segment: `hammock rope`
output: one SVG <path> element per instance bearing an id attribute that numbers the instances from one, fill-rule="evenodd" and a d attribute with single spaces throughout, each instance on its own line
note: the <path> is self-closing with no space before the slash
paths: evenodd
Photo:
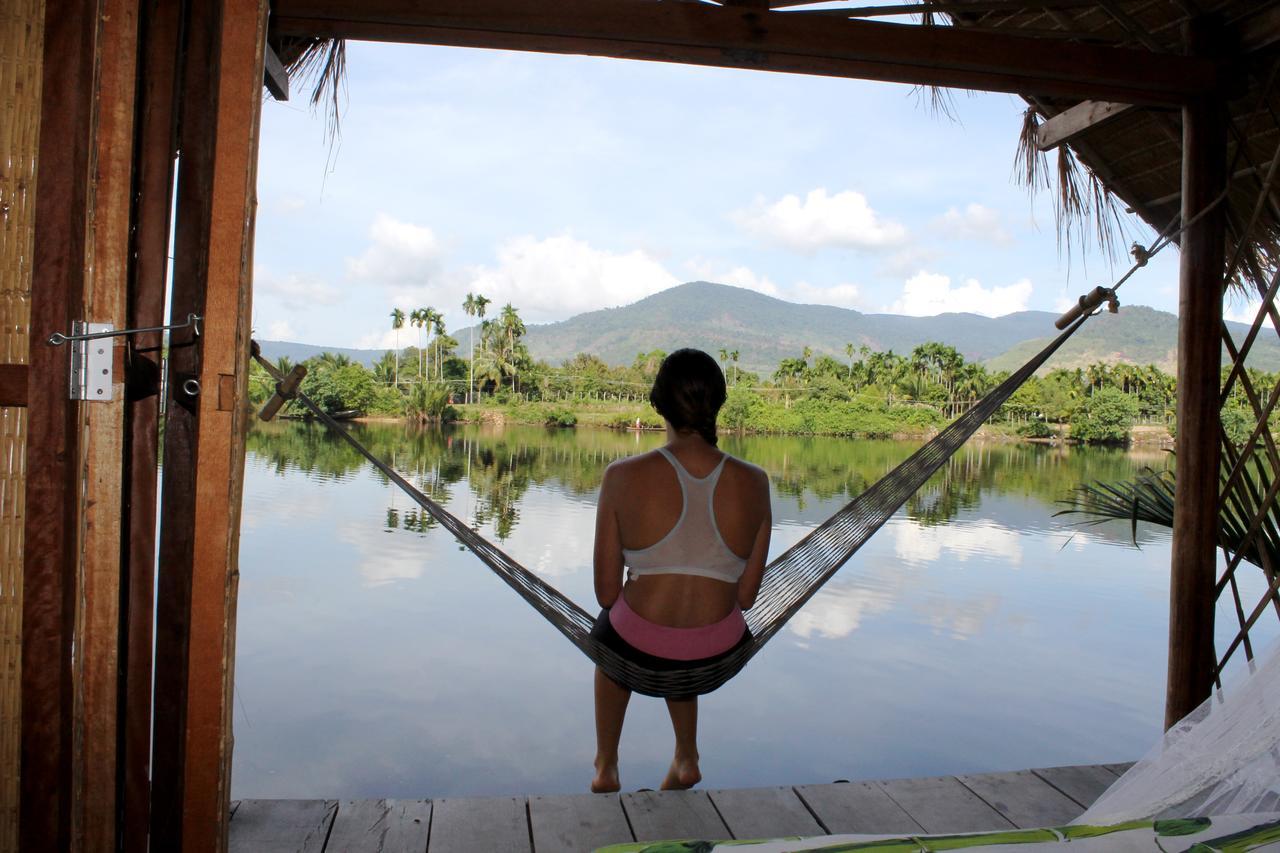
<path id="1" fill-rule="evenodd" d="M 282 397 L 297 400 L 315 417 L 343 439 L 473 553 L 581 651 L 617 681 L 640 693 L 653 696 L 682 696 L 708 693 L 730 680 L 783 627 L 862 546 L 1090 316 L 1087 312 L 1020 368 L 917 451 L 766 566 L 756 606 L 745 613 L 752 639 L 713 663 L 670 671 L 652 670 L 625 659 L 590 636 L 596 618 L 421 491 L 373 453 L 291 382 L 252 345 L 253 358 L 277 381 Z"/>

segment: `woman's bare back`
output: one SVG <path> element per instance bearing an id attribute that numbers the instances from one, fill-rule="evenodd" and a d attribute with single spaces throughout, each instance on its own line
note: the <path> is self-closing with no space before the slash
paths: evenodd
<path id="1" fill-rule="evenodd" d="M 770 519 L 767 476 L 759 468 L 731 457 L 726 459 L 712 498 L 715 523 L 727 548 L 749 564 L 738 583 L 685 574 L 648 574 L 626 582 L 624 592 L 629 606 L 645 619 L 674 627 L 694 627 L 714 623 L 728 614 L 736 604 L 751 605 L 757 592 L 765 554 L 756 552 L 767 548 Z M 613 463 L 609 477 L 620 548 L 638 551 L 658 543 L 675 527 L 681 516 L 684 501 L 677 473 L 666 457 L 655 451 Z M 690 475 L 699 479 L 712 473 L 725 455 L 704 441 L 675 442 L 668 448 Z"/>

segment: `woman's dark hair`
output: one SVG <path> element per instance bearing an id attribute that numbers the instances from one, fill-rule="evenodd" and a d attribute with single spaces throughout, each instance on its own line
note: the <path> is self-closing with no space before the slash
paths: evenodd
<path id="1" fill-rule="evenodd" d="M 716 418 L 726 398 L 726 384 L 722 370 L 710 355 L 697 349 L 682 348 L 667 356 L 660 367 L 649 397 L 654 408 L 679 431 L 694 430 L 711 445 L 717 445 Z"/>

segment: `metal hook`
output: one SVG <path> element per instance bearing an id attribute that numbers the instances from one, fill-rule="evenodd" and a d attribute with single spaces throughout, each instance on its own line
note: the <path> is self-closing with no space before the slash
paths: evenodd
<path id="1" fill-rule="evenodd" d="M 47 340 L 48 345 L 57 346 L 72 341 L 83 341 L 148 332 L 167 331 L 193 327 L 193 334 L 198 337 L 201 333 L 202 316 L 189 312 L 185 323 L 129 329 L 115 330 L 82 334 L 66 334 L 58 332 L 53 333 Z"/>

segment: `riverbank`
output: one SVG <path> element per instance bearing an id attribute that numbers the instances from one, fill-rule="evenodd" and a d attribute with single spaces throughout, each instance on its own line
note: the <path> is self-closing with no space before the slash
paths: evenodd
<path id="1" fill-rule="evenodd" d="M 788 408 L 780 404 L 743 413 L 722 414 L 720 430 L 744 435 L 812 435 L 873 439 L 928 440 L 947 423 L 935 409 L 912 406 L 873 406 L 842 401 L 825 401 L 823 408 L 801 401 Z M 553 426 L 582 426 L 620 430 L 660 431 L 664 428 L 662 419 L 647 405 L 623 403 L 579 403 L 572 407 L 542 402 L 500 404 L 487 402 L 453 405 L 459 423 L 474 424 Z M 978 440 L 997 442 L 1057 444 L 1069 442 L 1070 424 L 1049 425 L 1050 436 L 1028 437 L 1016 423 L 993 422 L 985 424 L 974 436 Z M 1130 429 L 1130 444 L 1143 447 L 1172 448 L 1174 439 L 1167 426 L 1142 424 Z"/>

